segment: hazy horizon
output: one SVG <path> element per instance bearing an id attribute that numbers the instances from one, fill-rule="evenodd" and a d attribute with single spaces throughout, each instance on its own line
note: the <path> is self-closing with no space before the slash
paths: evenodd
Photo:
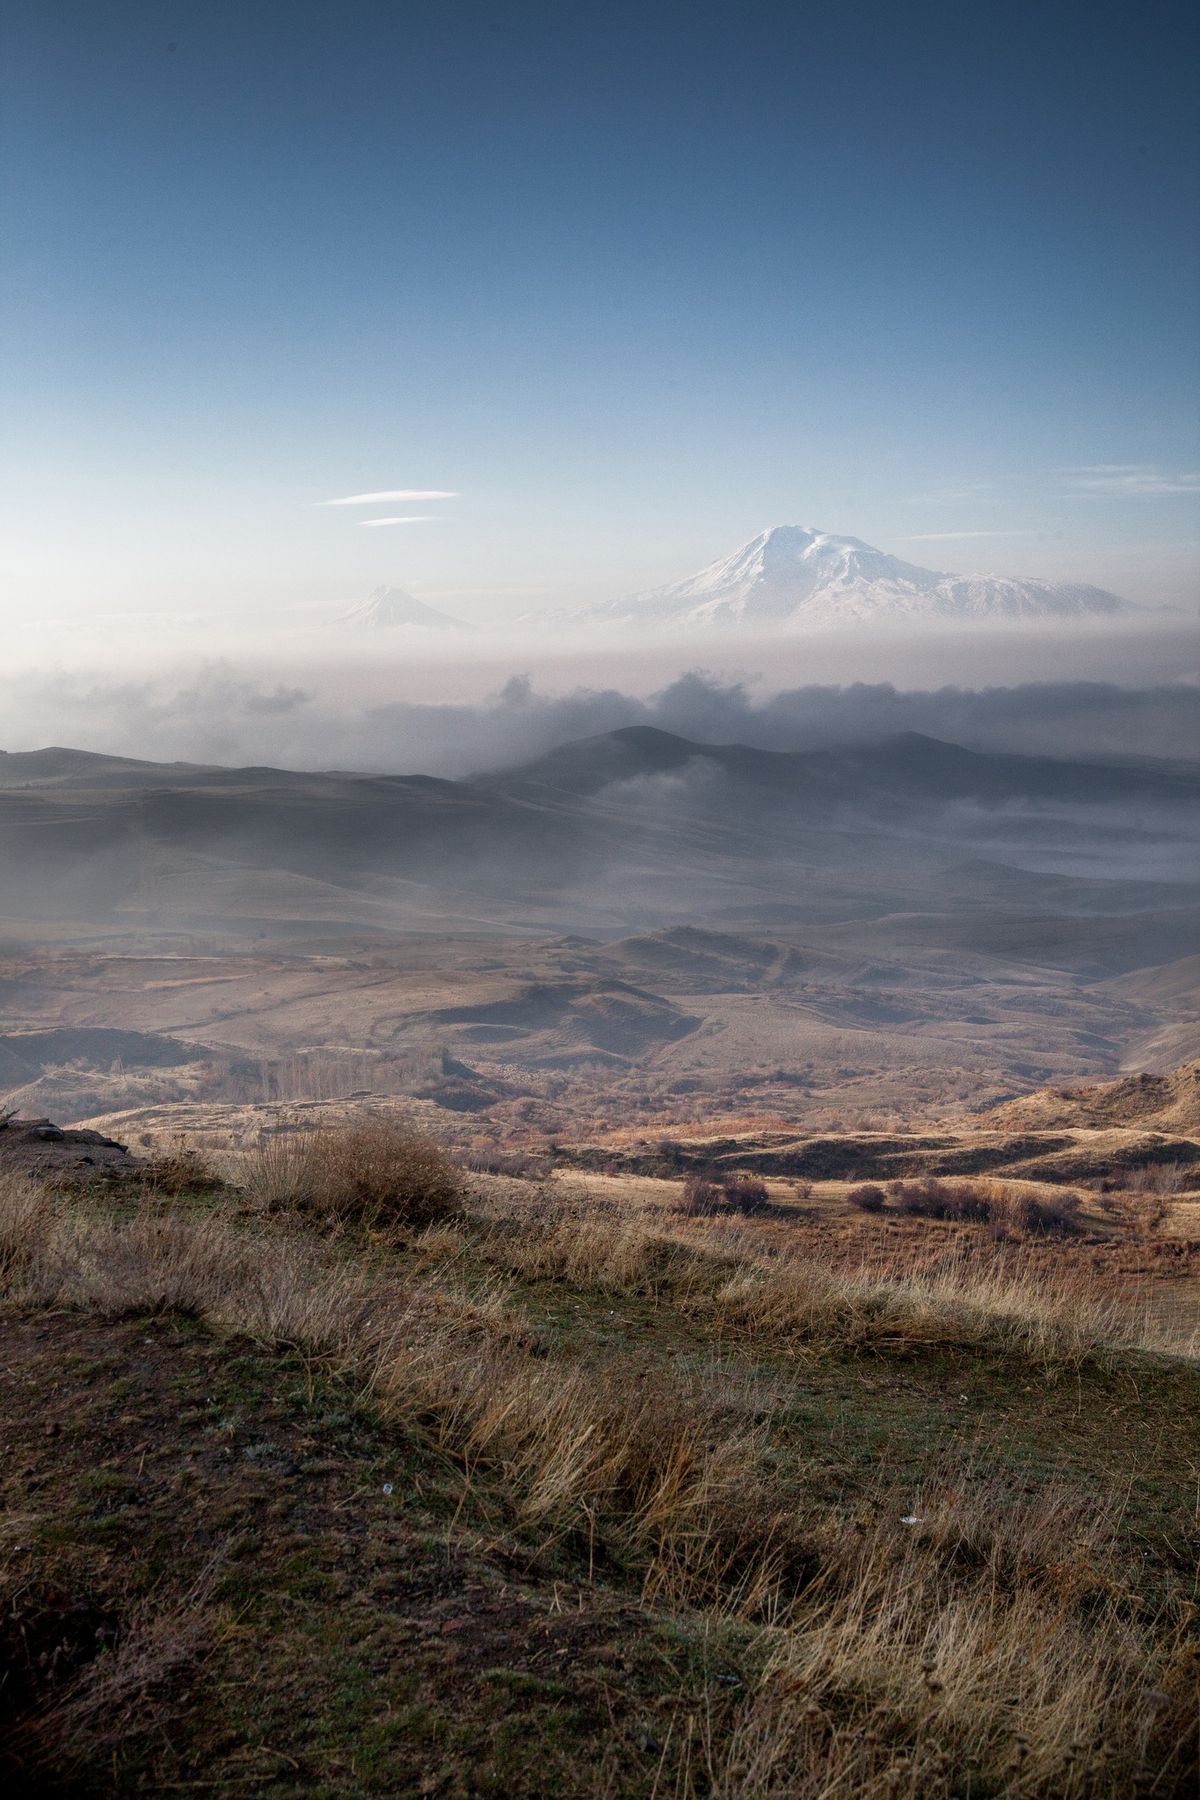
<path id="1" fill-rule="evenodd" d="M 540 651 L 528 643 L 521 659 L 498 641 L 471 663 L 449 652 L 419 660 L 342 645 L 343 659 L 256 654 L 166 661 L 144 645 L 141 659 L 28 667 L 9 693 L 1 752 L 60 746 L 167 762 L 184 761 L 460 777 L 509 765 L 558 744 L 632 724 L 651 723 L 702 742 L 737 742 L 788 749 L 852 743 L 911 729 L 975 747 L 1081 757 L 1142 755 L 1196 760 L 1200 752 L 1200 670 L 1189 634 L 1142 634 L 1114 627 L 1107 636 L 1093 634 L 1085 657 L 1069 632 L 984 629 L 926 634 L 923 640 L 880 638 L 865 651 L 839 637 L 709 646 L 703 659 L 689 664 L 670 648 Z"/>

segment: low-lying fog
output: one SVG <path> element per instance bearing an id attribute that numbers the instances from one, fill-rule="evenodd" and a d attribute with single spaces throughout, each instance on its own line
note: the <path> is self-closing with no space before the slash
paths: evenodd
<path id="1" fill-rule="evenodd" d="M 1193 758 L 1200 749 L 1200 651 L 1195 632 L 1171 621 L 1081 628 L 975 627 L 885 635 L 869 629 L 768 640 L 713 635 L 635 645 L 605 633 L 582 638 L 515 627 L 506 633 L 233 628 L 226 622 L 155 619 L 107 621 L 87 629 L 8 630 L 4 638 L 5 692 L 0 748 L 20 751 L 53 743 L 144 758 L 459 776 L 521 762 L 567 740 L 643 722 L 704 741 L 743 741 L 762 748 L 803 749 L 913 729 L 981 748 L 1069 755 L 1130 754 Z"/>

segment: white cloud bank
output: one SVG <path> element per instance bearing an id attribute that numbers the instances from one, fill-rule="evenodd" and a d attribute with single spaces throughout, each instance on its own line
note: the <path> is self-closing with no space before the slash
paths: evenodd
<path id="1" fill-rule="evenodd" d="M 513 673 L 479 700 L 379 698 L 362 672 L 305 670 L 300 680 L 280 679 L 278 671 L 219 663 L 130 678 L 128 671 L 24 671 L 4 722 L 4 748 L 21 749 L 52 743 L 154 759 L 422 774 L 458 778 L 531 760 L 558 745 L 630 725 L 650 725 L 705 743 L 746 743 L 765 750 L 792 751 L 876 741 L 909 730 L 977 748 L 1021 753 L 1109 758 L 1133 754 L 1192 759 L 1200 734 L 1200 683 L 1175 680 L 1134 685 L 1094 680 L 1042 680 L 1005 686 L 899 689 L 891 681 L 801 685 L 758 695 L 749 682 L 694 670 L 676 674 L 647 694 L 591 684 L 540 690 L 527 674 Z"/>
<path id="2" fill-rule="evenodd" d="M 356 521 L 361 528 L 376 528 L 434 522 L 445 522 L 443 517 L 436 515 L 410 515 L 406 516 L 382 517 Z"/>

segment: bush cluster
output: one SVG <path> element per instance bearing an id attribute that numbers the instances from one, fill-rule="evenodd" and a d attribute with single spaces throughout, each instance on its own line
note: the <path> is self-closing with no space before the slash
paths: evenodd
<path id="1" fill-rule="evenodd" d="M 734 1174 L 717 1179 L 709 1175 L 693 1173 L 684 1182 L 678 1210 L 691 1216 L 709 1216 L 719 1214 L 737 1214 L 743 1216 L 752 1216 L 770 1211 L 770 1199 L 766 1184 L 759 1178 L 744 1174 Z"/>
<path id="2" fill-rule="evenodd" d="M 991 1216 L 992 1204 L 990 1195 L 968 1182 L 947 1182 L 935 1176 L 926 1176 L 911 1180 L 894 1180 L 889 1184 L 888 1193 L 898 1210 L 907 1215 L 965 1222 L 986 1222 Z"/>
<path id="3" fill-rule="evenodd" d="M 910 1180 L 894 1180 L 888 1185 L 888 1195 L 898 1210 L 911 1216 L 990 1225 L 995 1235 L 1026 1235 L 1065 1234 L 1079 1229 L 1080 1195 L 1065 1191 L 1048 1197 L 1009 1192 L 995 1183 L 951 1182 L 932 1175 Z M 868 1206 L 864 1210 L 880 1210 L 874 1206 Z"/>

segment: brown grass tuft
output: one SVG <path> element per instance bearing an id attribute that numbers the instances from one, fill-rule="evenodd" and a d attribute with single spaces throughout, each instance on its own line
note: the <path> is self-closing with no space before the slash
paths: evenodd
<path id="1" fill-rule="evenodd" d="M 465 1187 L 461 1171 L 439 1144 L 398 1120 L 367 1116 L 343 1125 L 310 1132 L 292 1131 L 265 1136 L 244 1161 L 244 1181 L 250 1202 L 268 1211 L 289 1210 L 323 1220 L 380 1230 L 427 1225 L 450 1217 L 460 1209 Z"/>

